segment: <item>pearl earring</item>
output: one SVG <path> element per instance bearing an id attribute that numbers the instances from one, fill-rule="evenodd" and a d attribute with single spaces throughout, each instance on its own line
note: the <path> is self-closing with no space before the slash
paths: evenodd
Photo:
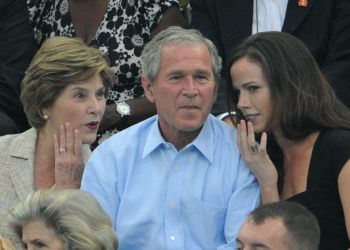
<path id="1" fill-rule="evenodd" d="M 48 115 L 44 115 L 43 118 L 44 120 L 48 120 L 49 118 L 49 116 Z"/>

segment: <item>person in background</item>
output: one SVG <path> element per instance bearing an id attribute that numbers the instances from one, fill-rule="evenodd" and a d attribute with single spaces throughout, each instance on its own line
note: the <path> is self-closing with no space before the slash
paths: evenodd
<path id="1" fill-rule="evenodd" d="M 14 231 L 17 237 L 22 243 L 21 249 L 40 249 L 63 250 L 77 249 L 94 250 L 118 250 L 118 238 L 116 232 L 113 230 L 110 218 L 104 211 L 96 199 L 88 192 L 81 190 L 45 190 L 41 189 L 37 191 L 30 193 L 26 199 L 15 206 L 9 213 L 7 217 L 10 226 Z M 20 249 L 18 245 L 15 249 Z"/>
<path id="2" fill-rule="evenodd" d="M 34 33 L 29 22 L 29 16 L 25 0 L 1 0 L 0 3 L 0 86 L 0 136 L 8 134 L 14 134 L 23 132 L 30 128 L 20 100 L 20 84 L 29 65 L 34 53 Z"/>
<path id="3" fill-rule="evenodd" d="M 182 11 L 183 16 L 184 15 L 185 19 L 189 25 L 191 21 L 191 13 L 190 4 L 190 0 L 178 0 L 180 6 Z"/>
<path id="4" fill-rule="evenodd" d="M 263 203 L 281 200 L 295 201 L 305 206 L 315 215 L 319 222 L 321 233 L 320 249 L 346 249 L 350 248 L 350 142 L 350 111 L 336 96 L 333 90 L 324 77 L 312 55 L 303 43 L 293 36 L 282 32 L 262 32 L 247 38 L 236 48 L 228 61 L 226 75 L 229 100 L 229 111 L 236 111 L 236 120 L 231 121 L 238 126 L 238 138 L 237 143 L 244 161 L 256 177 L 260 185 Z M 261 136 L 260 152 L 257 148 L 254 132 Z"/>
<path id="5" fill-rule="evenodd" d="M 221 62 L 214 45 L 195 30 L 186 30 L 179 27 L 170 27 L 153 38 L 145 47 L 141 58 L 143 70 L 142 82 L 147 98 L 157 106 L 157 115 L 127 129 L 107 140 L 94 151 L 85 169 L 81 188 L 93 194 L 105 210 L 112 218 L 113 225 L 119 236 L 121 250 L 136 249 L 229 249 L 235 246 L 235 238 L 239 228 L 250 211 L 260 204 L 259 186 L 254 177 L 242 160 L 236 142 L 236 129 L 208 114 L 216 97 Z"/>
<path id="6" fill-rule="evenodd" d="M 321 1 L 307 0 L 280 0 L 276 1 L 266 0 L 247 0 L 243 1 L 237 0 L 191 0 L 192 18 L 191 27 L 197 29 L 217 46 L 220 55 L 223 59 L 224 68 L 233 49 L 248 36 L 259 32 L 272 31 L 280 31 L 291 34 L 302 41 L 313 55 L 325 76 L 335 91 L 336 96 L 350 109 L 350 100 L 349 96 L 350 90 L 350 1 L 328 0 Z M 216 114 L 227 112 L 225 82 L 222 80 L 218 93 L 218 98 L 211 113 Z"/>
<path id="7" fill-rule="evenodd" d="M 92 150 L 110 136 L 133 124 L 137 123 L 156 114 L 155 106 L 144 97 L 144 91 L 141 84 L 141 71 L 140 58 L 142 49 L 156 34 L 170 26 L 188 27 L 186 22 L 181 12 L 177 1 L 169 0 L 162 0 L 158 1 L 152 0 L 147 1 L 141 0 L 125 0 L 121 1 L 111 0 L 94 0 L 87 2 L 83 0 L 61 0 L 57 1 L 35 0 L 27 0 L 30 16 L 30 22 L 35 31 L 36 43 L 39 48 L 48 37 L 60 36 L 77 37 L 82 39 L 84 43 L 97 48 L 106 53 L 109 58 L 112 68 L 116 76 L 116 80 L 108 96 L 106 111 L 100 127 L 96 142 L 92 144 Z"/>
<path id="8" fill-rule="evenodd" d="M 260 206 L 251 212 L 243 224 L 239 231 L 236 239 L 237 245 L 237 250 L 249 250 L 259 248 L 273 250 L 318 250 L 320 238 L 320 231 L 317 220 L 313 214 L 304 207 L 294 202 L 283 201 L 281 202 L 268 203 Z"/>
<path id="9" fill-rule="evenodd" d="M 32 128 L 23 133 L 14 135 L 7 135 L 0 138 L 0 235 L 14 241 L 14 236 L 5 219 L 5 214 L 18 202 L 24 200 L 29 193 L 40 188 L 55 188 L 60 189 L 79 188 L 84 168 L 91 152 L 88 144 L 95 141 L 97 130 L 105 109 L 105 100 L 114 81 L 114 72 L 108 67 L 108 58 L 100 51 L 83 44 L 81 40 L 63 37 L 56 37 L 47 40 L 36 54 L 27 71 L 22 84 L 21 99 L 27 116 Z"/>

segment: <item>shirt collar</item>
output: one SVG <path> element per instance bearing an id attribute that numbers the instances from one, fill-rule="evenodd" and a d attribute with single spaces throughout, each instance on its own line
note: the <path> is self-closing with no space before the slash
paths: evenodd
<path id="1" fill-rule="evenodd" d="M 214 137 L 213 130 L 210 117 L 209 116 L 203 126 L 202 130 L 201 131 L 197 137 L 192 143 L 187 146 L 188 147 L 192 145 L 196 147 L 210 162 L 213 162 L 214 154 Z"/>
<path id="2" fill-rule="evenodd" d="M 149 133 L 146 140 L 145 147 L 143 153 L 143 158 L 149 154 L 154 150 L 160 145 L 164 143 L 166 143 L 161 134 L 158 123 L 159 123 L 158 119 L 158 115 L 157 115 L 155 120 L 151 126 Z"/>
<path id="3" fill-rule="evenodd" d="M 214 155 L 214 149 L 213 151 L 214 143 L 214 136 L 210 118 L 209 116 L 203 126 L 202 130 L 194 141 L 188 145 L 187 145 L 185 149 L 193 146 L 197 148 L 210 162 L 213 162 Z M 158 115 L 151 127 L 146 141 L 145 146 L 143 153 L 143 158 L 149 154 L 154 150 L 160 145 L 166 143 L 164 139 L 161 134 L 158 123 Z"/>

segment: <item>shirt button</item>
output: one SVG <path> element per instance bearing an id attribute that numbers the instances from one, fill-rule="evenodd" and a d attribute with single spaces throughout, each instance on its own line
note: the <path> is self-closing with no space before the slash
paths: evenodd
<path id="1" fill-rule="evenodd" d="M 171 201 L 170 204 L 172 206 L 176 205 L 175 204 L 175 201 Z"/>
<path id="2" fill-rule="evenodd" d="M 178 166 L 175 166 L 174 169 L 176 172 L 180 169 L 179 168 Z"/>
<path id="3" fill-rule="evenodd" d="M 175 240 L 175 237 L 173 235 L 169 238 L 173 241 Z"/>
<path id="4" fill-rule="evenodd" d="M 168 144 L 164 145 L 167 147 L 165 148 L 170 148 L 170 145 Z"/>
<path id="5" fill-rule="evenodd" d="M 272 3 L 275 3 L 275 0 L 271 0 Z"/>
<path id="6" fill-rule="evenodd" d="M 278 28 L 274 28 L 273 31 L 279 31 L 279 29 Z"/>

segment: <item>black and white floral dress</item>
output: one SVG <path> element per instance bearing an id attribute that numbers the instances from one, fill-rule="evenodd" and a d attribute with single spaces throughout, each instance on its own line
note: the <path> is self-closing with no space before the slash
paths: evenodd
<path id="1" fill-rule="evenodd" d="M 110 0 L 107 10 L 96 34 L 89 45 L 98 48 L 107 54 L 109 58 L 111 66 L 116 75 L 116 82 L 108 97 L 109 100 L 122 101 L 144 96 L 144 92 L 141 83 L 140 55 L 144 46 L 150 39 L 150 35 L 159 22 L 166 10 L 174 4 L 178 5 L 177 0 Z M 45 40 L 50 37 L 59 36 L 76 37 L 68 6 L 68 0 L 27 0 L 27 3 L 30 15 L 30 21 L 35 33 L 36 42 L 39 48 Z M 97 139 L 93 146 L 95 147 L 123 128 L 119 126 L 117 128 L 112 128 L 102 132 L 97 135 Z"/>

